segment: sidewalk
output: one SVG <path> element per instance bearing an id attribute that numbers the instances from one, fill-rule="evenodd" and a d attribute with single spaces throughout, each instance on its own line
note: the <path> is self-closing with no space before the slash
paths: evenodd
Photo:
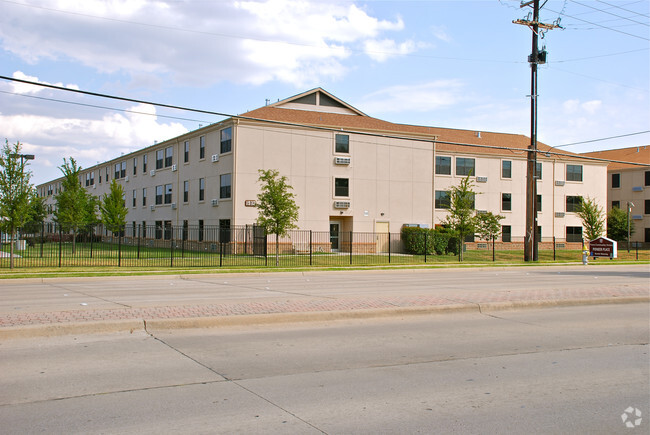
<path id="1" fill-rule="evenodd" d="M 503 309 L 617 303 L 650 302 L 650 267 L 646 265 L 627 266 L 567 266 L 469 269 L 325 272 L 261 274 L 226 274 L 132 277 L 64 278 L 12 280 L 0 282 L 0 339 L 86 333 L 209 327 L 388 316 L 458 311 L 484 312 Z"/>

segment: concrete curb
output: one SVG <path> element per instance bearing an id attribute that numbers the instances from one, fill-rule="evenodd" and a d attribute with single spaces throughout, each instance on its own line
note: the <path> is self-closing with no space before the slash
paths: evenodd
<path id="1" fill-rule="evenodd" d="M 350 310 L 282 313 L 164 319 L 139 319 L 112 321 L 84 322 L 74 322 L 63 324 L 32 325 L 0 328 L 0 341 L 12 339 L 20 339 L 69 335 L 146 332 L 151 333 L 182 329 L 198 329 L 228 327 L 238 327 L 270 324 L 322 322 L 328 321 L 368 319 L 378 318 L 468 312 L 480 313 L 513 310 L 614 304 L 649 303 L 650 297 L 610 297 L 612 298 L 516 301 L 487 303 L 475 303 L 471 302 L 446 305 Z"/>

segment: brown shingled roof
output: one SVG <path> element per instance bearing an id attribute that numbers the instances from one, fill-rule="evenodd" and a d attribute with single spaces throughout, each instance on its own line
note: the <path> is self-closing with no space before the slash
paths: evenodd
<path id="1" fill-rule="evenodd" d="M 628 169 L 637 169 L 641 166 L 632 164 L 618 163 L 619 162 L 629 162 L 645 164 L 650 166 L 650 145 L 646 145 L 642 146 L 599 151 L 586 153 L 581 154 L 590 157 L 619 161 L 610 163 L 608 167 L 609 171 L 613 170 Z"/>
<path id="2" fill-rule="evenodd" d="M 400 136 L 407 136 L 440 141 L 458 143 L 504 147 L 525 151 L 530 144 L 530 140 L 527 136 L 514 134 L 487 132 L 471 130 L 464 130 L 393 123 L 367 116 L 363 116 L 290 109 L 266 106 L 240 115 L 241 117 L 339 129 L 343 128 L 348 130 Z M 515 151 L 448 144 L 442 144 L 438 142 L 435 147 L 437 151 L 459 152 L 463 153 L 500 155 L 509 154 L 522 155 L 519 151 Z M 538 149 L 543 152 L 553 148 L 538 141 Z M 538 155 L 541 159 L 544 155 Z"/>

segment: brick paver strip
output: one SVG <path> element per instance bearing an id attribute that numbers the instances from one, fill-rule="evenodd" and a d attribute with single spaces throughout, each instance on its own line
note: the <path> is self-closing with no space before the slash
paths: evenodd
<path id="1" fill-rule="evenodd" d="M 33 313 L 16 313 L 0 315 L 0 328 L 31 325 L 46 325 L 82 322 L 143 319 L 148 320 L 230 316 L 264 314 L 347 311 L 377 309 L 443 306 L 462 304 L 479 304 L 533 301 L 562 301 L 627 297 L 648 297 L 648 287 L 621 285 L 620 286 L 594 287 L 586 289 L 555 289 L 491 292 L 451 291 L 442 296 L 412 295 L 376 297 L 325 299 L 316 297 L 312 298 L 290 299 L 283 301 L 274 300 L 270 301 L 259 300 L 247 302 L 197 305 L 166 306 L 139 308 L 99 309 L 85 308 L 77 310 Z"/>

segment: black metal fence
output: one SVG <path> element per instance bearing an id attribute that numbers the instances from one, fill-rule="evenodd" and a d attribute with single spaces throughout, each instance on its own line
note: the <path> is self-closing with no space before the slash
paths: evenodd
<path id="1" fill-rule="evenodd" d="M 436 255 L 426 252 L 417 253 L 407 252 L 401 233 L 324 232 L 304 230 L 295 230 L 276 240 L 275 235 L 267 235 L 261 227 L 252 225 L 232 227 L 207 226 L 129 225 L 119 234 L 113 234 L 98 226 L 65 232 L 55 224 L 42 225 L 40 232 L 30 233 L 19 232 L 14 241 L 6 234 L 0 234 L 0 268 L 10 268 L 10 243 L 14 242 L 14 268 L 52 267 L 137 267 L 150 268 L 173 267 L 183 268 L 200 267 L 273 267 L 277 264 L 281 267 L 324 266 L 331 267 L 356 265 L 411 264 L 458 262 L 457 250 Z M 517 261 L 522 260 L 523 242 L 499 242 L 480 242 L 464 243 L 464 262 Z M 539 260 L 578 261 L 576 250 L 580 250 L 581 244 L 552 239 L 540 244 Z M 641 258 L 649 257 L 647 250 L 641 250 Z M 639 249 L 637 245 L 635 258 L 639 259 Z M 619 248 L 619 257 L 627 252 Z M 634 260 L 634 248 L 629 257 Z"/>

